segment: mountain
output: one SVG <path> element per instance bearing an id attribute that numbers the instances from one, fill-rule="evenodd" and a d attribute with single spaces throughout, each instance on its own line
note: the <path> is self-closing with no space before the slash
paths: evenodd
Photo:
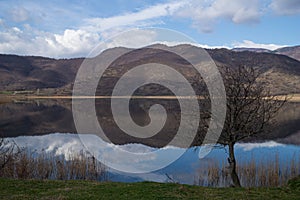
<path id="1" fill-rule="evenodd" d="M 36 91 L 37 89 L 59 93 L 65 92 L 71 94 L 72 87 L 77 71 L 85 58 L 63 59 L 55 59 L 42 57 L 28 56 L 6 55 L 0 54 L 0 91 L 32 90 Z M 300 93 L 300 61 L 291 58 L 285 55 L 279 54 L 296 55 L 299 50 L 299 45 L 298 47 L 284 48 L 274 52 L 266 52 L 260 49 L 256 51 L 243 50 L 213 49 L 208 49 L 207 51 L 220 69 L 225 66 L 235 67 L 240 65 L 253 66 L 259 69 L 262 74 L 266 87 L 270 87 L 274 94 L 291 93 Z M 133 51 L 115 62 L 110 66 L 104 74 L 101 80 L 103 80 L 101 94 L 104 95 L 110 94 L 108 91 L 112 88 L 118 79 L 126 72 L 134 66 L 149 62 L 162 62 L 167 65 L 171 65 L 186 77 L 194 77 L 195 71 L 186 61 L 164 51 L 156 51 L 147 48 Z M 163 45 L 157 45 L 164 49 L 176 49 L 184 54 L 188 57 L 192 57 L 199 48 L 191 45 L 180 45 L 172 47 L 168 47 Z M 117 48 L 109 49 L 103 52 L 99 56 L 107 57 L 112 56 L 117 52 L 121 52 L 127 49 L 119 47 Z M 150 92 L 158 91 L 154 88 L 148 88 Z"/>
<path id="2" fill-rule="evenodd" d="M 299 61 L 300 61 L 300 45 L 298 46 L 290 47 L 286 47 L 275 50 L 274 52 L 278 54 L 286 55 Z"/>
<path id="3" fill-rule="evenodd" d="M 271 53 L 276 54 L 285 55 L 297 60 L 300 61 L 300 45 L 297 46 L 285 47 L 274 50 L 270 50 L 262 48 L 249 48 L 243 47 L 237 48 L 233 48 L 232 51 L 243 52 L 243 51 L 247 51 L 259 53 L 263 52 L 267 53 Z"/>
<path id="4" fill-rule="evenodd" d="M 273 94 L 300 93 L 300 70 L 299 66 L 300 62 L 287 56 L 271 53 L 260 53 L 248 51 L 237 52 L 225 49 L 216 49 L 214 50 L 207 50 L 213 59 L 219 67 L 223 66 L 223 65 L 232 67 L 241 65 L 252 66 L 260 70 L 262 78 L 265 84 L 271 91 Z"/>
<path id="5" fill-rule="evenodd" d="M 6 55 L 1 54 L 0 57 L 0 90 L 30 90 L 46 88 L 57 88 L 65 86 L 73 81 L 76 75 L 76 73 L 80 65 L 83 60 L 82 58 L 68 59 L 54 59 L 42 57 L 28 56 Z"/>
<path id="6" fill-rule="evenodd" d="M 241 47 L 237 48 L 234 48 L 231 50 L 239 52 L 244 51 L 258 52 L 258 53 L 262 52 L 271 53 L 272 51 L 267 49 L 261 48 L 252 48 Z"/>
<path id="7" fill-rule="evenodd" d="M 76 74 L 84 59 L 80 58 L 68 59 L 54 59 L 41 57 L 8 55 L 0 55 L 0 91 L 7 90 L 35 90 L 39 89 L 47 95 L 49 91 L 59 94 L 71 94 L 73 84 Z M 76 132 L 75 125 L 72 116 L 71 102 L 63 102 L 37 100 L 32 103 L 2 103 L 0 100 L 0 128 L 0 133 L 10 136 L 45 134 L 56 132 Z M 246 51 L 236 51 L 225 49 L 208 49 L 207 52 L 215 62 L 221 71 L 224 66 L 235 67 L 241 65 L 253 66 L 261 72 L 264 83 L 274 94 L 291 93 L 300 93 L 300 62 L 287 56 L 274 53 Z M 166 51 L 145 48 L 135 50 L 115 60 L 105 72 L 101 78 L 97 93 L 103 95 L 109 95 L 120 77 L 134 67 L 145 63 L 158 62 L 173 67 L 190 80 L 195 76 L 195 71 L 188 62 Z M 159 139 L 161 135 L 145 140 L 141 138 L 134 139 L 121 133 L 112 119 L 109 99 L 97 100 L 95 102 L 97 110 L 97 115 L 101 122 L 101 126 L 105 132 L 110 133 L 109 138 L 116 144 L 123 144 L 133 142 L 159 146 L 164 146 L 166 142 L 173 137 L 173 131 L 166 131 L 168 127 L 174 128 L 178 119 L 171 116 L 166 122 L 166 127 L 158 134 L 164 134 L 164 140 Z M 299 103 L 288 103 L 276 120 L 276 126 L 272 134 L 261 135 L 255 140 L 277 140 L 282 142 L 299 144 L 297 137 L 299 130 Z M 139 125 L 145 125 L 149 123 L 149 117 L 145 113 L 151 105 L 158 103 L 168 109 L 166 113 L 179 112 L 176 100 L 172 105 L 168 99 L 164 101 L 153 99 L 152 102 L 136 99 L 131 101 L 130 108 L 135 114 L 133 118 Z M 161 45 L 154 45 L 162 49 L 179 51 L 187 57 L 192 58 L 200 48 L 189 45 L 180 45 L 172 47 Z M 169 91 L 158 86 L 153 87 L 148 85 L 136 92 L 142 94 L 168 94 Z M 127 50 L 126 48 L 112 48 L 101 53 L 98 58 L 107 58 Z M 129 79 L 144 78 L 136 76 Z M 174 83 L 181 87 L 180 83 Z"/>

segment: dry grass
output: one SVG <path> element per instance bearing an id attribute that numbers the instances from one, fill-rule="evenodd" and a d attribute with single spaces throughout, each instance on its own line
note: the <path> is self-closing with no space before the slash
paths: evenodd
<path id="1" fill-rule="evenodd" d="M 287 184 L 288 180 L 295 177 L 300 174 L 300 157 L 297 157 L 295 153 L 291 160 L 288 160 L 284 163 L 280 163 L 279 155 L 277 153 L 272 159 L 266 160 L 262 159 L 258 160 L 253 157 L 249 160 L 237 164 L 237 169 L 240 180 L 243 187 L 277 187 L 282 186 Z M 231 186 L 231 180 L 229 172 L 227 168 L 227 164 L 224 160 L 221 164 L 215 161 L 199 169 L 196 178 L 195 184 L 198 185 L 205 186 L 222 187 Z"/>
<path id="2" fill-rule="evenodd" d="M 104 165 L 96 160 L 91 154 L 85 153 L 74 154 L 67 159 L 63 156 L 57 156 L 52 153 L 48 153 L 44 152 L 38 154 L 27 149 L 23 149 L 21 152 L 13 156 L 13 157 L 4 167 L 0 169 L 0 177 L 10 178 L 25 179 L 47 179 L 70 180 L 106 180 L 106 169 Z"/>
<path id="3" fill-rule="evenodd" d="M 94 156 L 88 153 L 81 152 L 77 154 L 73 153 L 67 159 L 63 156 L 58 156 L 48 152 L 37 153 L 27 149 L 23 149 L 12 155 L 9 155 L 0 154 L 0 165 L 5 158 L 10 158 L 8 162 L 2 167 L 0 167 L 0 177 L 22 179 L 38 179 L 42 180 L 46 179 L 69 180 L 99 180 L 97 181 L 107 180 L 107 169 L 103 164 L 96 160 Z M 278 153 L 272 158 L 268 157 L 268 159 L 263 158 L 259 160 L 253 156 L 250 160 L 245 160 L 237 164 L 237 170 L 243 187 L 276 187 L 286 185 L 288 180 L 300 174 L 300 159 L 299 154 L 294 154 L 292 158 L 281 164 Z M 215 187 L 227 187 L 231 185 L 231 180 L 228 168 L 227 167 L 227 163 L 224 159 L 222 162 L 212 161 L 200 168 L 195 179 L 195 185 Z M 10 154 L 12 154 L 11 151 L 6 151 Z"/>

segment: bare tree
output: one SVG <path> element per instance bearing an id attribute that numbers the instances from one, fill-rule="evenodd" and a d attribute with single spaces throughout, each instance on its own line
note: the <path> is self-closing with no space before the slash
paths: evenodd
<path id="1" fill-rule="evenodd" d="M 218 143 L 228 147 L 229 151 L 228 164 L 229 162 L 229 169 L 233 184 L 236 187 L 242 187 L 236 170 L 236 161 L 234 148 L 236 143 L 252 136 L 267 132 L 267 128 L 272 122 L 279 110 L 287 100 L 287 95 L 284 99 L 280 99 L 276 96 L 271 94 L 269 89 L 265 87 L 261 81 L 259 81 L 260 77 L 259 71 L 251 67 L 239 66 L 240 67 L 233 68 L 225 67 L 222 73 L 226 91 L 227 109 L 226 117 L 221 136 L 219 139 Z"/>

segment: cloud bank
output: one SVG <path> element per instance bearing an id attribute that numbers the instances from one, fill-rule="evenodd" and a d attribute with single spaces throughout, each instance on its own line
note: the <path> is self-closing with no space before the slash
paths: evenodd
<path id="1" fill-rule="evenodd" d="M 298 0 L 273 0 L 273 1 L 270 5 L 270 6 L 277 14 L 284 15 L 289 15 L 300 14 L 300 1 Z"/>
<path id="2" fill-rule="evenodd" d="M 246 0 L 217 0 L 213 1 L 196 1 L 191 1 L 187 4 L 179 11 L 174 14 L 179 16 L 187 18 L 192 19 L 193 27 L 201 31 L 206 32 L 212 32 L 215 24 L 217 20 L 222 19 L 226 19 L 231 21 L 236 24 L 249 23 L 255 23 L 259 22 L 261 14 L 259 8 L 259 1 L 257 0 L 250 1 Z"/>
<path id="3" fill-rule="evenodd" d="M 243 42 L 237 42 L 233 43 L 233 47 L 236 48 L 259 48 L 271 50 L 275 50 L 286 46 L 286 45 L 267 44 L 261 44 L 252 42 L 254 41 L 247 40 L 243 40 Z"/>

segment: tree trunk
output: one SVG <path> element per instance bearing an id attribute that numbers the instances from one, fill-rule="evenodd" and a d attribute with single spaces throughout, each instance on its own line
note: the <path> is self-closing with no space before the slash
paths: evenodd
<path id="1" fill-rule="evenodd" d="M 236 171 L 236 163 L 234 151 L 234 143 L 230 143 L 228 146 L 229 146 L 229 156 L 228 160 L 229 164 L 230 173 L 234 187 L 241 187 L 240 181 Z"/>

